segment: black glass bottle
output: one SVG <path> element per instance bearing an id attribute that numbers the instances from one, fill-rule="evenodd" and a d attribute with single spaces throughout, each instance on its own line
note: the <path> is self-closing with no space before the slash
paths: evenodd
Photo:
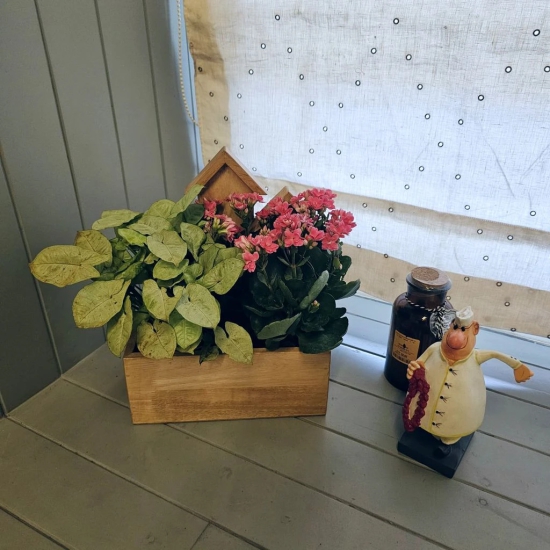
<path id="1" fill-rule="evenodd" d="M 407 292 L 398 296 L 393 305 L 391 325 L 384 372 L 386 379 L 394 386 L 403 391 L 408 390 L 408 381 L 406 377 L 406 371 L 409 362 L 416 359 L 432 344 L 440 340 L 454 313 L 452 306 L 446 298 L 452 283 L 446 273 L 438 269 L 427 267 L 416 267 L 407 276 Z"/>

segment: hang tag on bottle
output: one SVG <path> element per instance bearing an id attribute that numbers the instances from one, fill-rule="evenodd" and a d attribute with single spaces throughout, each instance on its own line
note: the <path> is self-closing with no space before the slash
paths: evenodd
<path id="1" fill-rule="evenodd" d="M 411 361 L 418 359 L 418 353 L 420 345 L 420 340 L 407 337 L 395 329 L 392 351 L 393 358 L 402 363 L 407 364 Z"/>

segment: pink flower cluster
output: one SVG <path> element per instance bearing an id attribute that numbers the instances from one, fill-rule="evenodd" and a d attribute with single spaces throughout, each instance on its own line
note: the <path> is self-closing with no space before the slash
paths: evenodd
<path id="1" fill-rule="evenodd" d="M 215 200 L 210 200 L 204 199 L 203 203 L 205 210 L 204 215 L 205 219 L 212 218 L 216 215 L 217 211 L 217 207 L 222 204 L 223 204 L 223 201 Z"/>
<path id="2" fill-rule="evenodd" d="M 353 216 L 350 212 L 334 209 L 335 192 L 324 189 L 314 189 L 303 192 L 287 201 L 277 196 L 255 215 L 261 229 L 254 233 L 240 236 L 234 241 L 234 245 L 242 249 L 246 271 L 254 272 L 258 261 L 263 255 L 276 253 L 281 249 L 287 249 L 291 247 L 311 247 L 318 246 L 327 251 L 337 251 L 340 245 L 340 239 L 348 235 L 355 225 Z M 247 195 L 231 195 L 235 207 L 250 208 L 249 204 L 245 203 Z"/>
<path id="3" fill-rule="evenodd" d="M 270 254 L 275 252 L 279 249 L 279 245 L 274 239 L 274 235 L 270 234 L 260 234 L 256 236 L 248 236 L 242 235 L 234 241 L 233 245 L 243 250 L 243 261 L 245 261 L 245 269 L 250 272 L 255 271 L 257 261 L 259 260 L 260 252 Z"/>
<path id="4" fill-rule="evenodd" d="M 339 244 L 339 240 L 350 233 L 352 229 L 356 226 L 353 215 L 349 212 L 342 210 L 333 210 L 325 227 L 325 236 L 322 242 L 322 248 L 325 250 L 338 250 Z"/>
<path id="5" fill-rule="evenodd" d="M 223 236 L 227 241 L 231 243 L 242 228 L 237 225 L 233 219 L 228 216 L 221 214 L 214 214 L 209 216 L 209 218 L 203 228 L 206 233 L 210 233 L 215 240 L 217 236 Z M 206 216 L 206 209 L 205 211 L 205 218 Z"/>
<path id="6" fill-rule="evenodd" d="M 336 206 L 334 204 L 335 193 L 327 189 L 317 189 L 315 188 L 301 193 L 291 199 L 290 202 L 296 211 L 300 212 L 317 211 L 323 211 L 327 209 L 332 209 Z"/>
<path id="7" fill-rule="evenodd" d="M 230 204 L 233 209 L 238 213 L 248 214 L 251 208 L 253 208 L 255 204 L 259 202 L 263 202 L 263 197 L 257 193 L 232 193 L 227 200 Z"/>

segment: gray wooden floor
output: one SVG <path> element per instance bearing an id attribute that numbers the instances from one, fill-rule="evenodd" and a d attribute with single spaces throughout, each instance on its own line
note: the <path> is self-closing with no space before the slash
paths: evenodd
<path id="1" fill-rule="evenodd" d="M 9 418 L 0 420 L 0 550 L 114 549 L 246 550 L 259 547 L 273 550 L 348 549 L 550 549 L 550 356 L 534 346 L 523 359 L 532 363 L 535 376 L 527 385 L 514 385 L 511 369 L 497 362 L 486 364 L 488 392 L 487 415 L 454 479 L 448 480 L 396 454 L 396 442 L 402 431 L 400 423 L 401 393 L 385 382 L 380 351 L 387 336 L 387 323 L 354 316 L 347 344 L 333 352 L 328 415 L 298 419 L 132 426 L 121 364 L 104 346 L 70 371 L 66 376 L 14 411 Z M 386 331 L 377 344 L 376 330 Z M 368 343 L 360 334 L 374 334 Z M 489 332 L 480 340 L 493 338 Z"/>

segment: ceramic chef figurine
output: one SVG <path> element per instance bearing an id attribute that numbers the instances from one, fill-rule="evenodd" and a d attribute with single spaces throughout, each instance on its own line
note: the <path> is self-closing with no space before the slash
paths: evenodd
<path id="1" fill-rule="evenodd" d="M 421 429 L 433 435 L 437 441 L 437 445 L 432 445 L 432 455 L 440 459 L 449 455 L 459 440 L 474 433 L 481 425 L 485 414 L 486 390 L 481 364 L 492 358 L 498 359 L 513 368 L 516 382 L 525 382 L 533 376 L 533 372 L 518 360 L 499 352 L 474 349 L 479 328 L 479 323 L 475 321 L 473 311 L 469 306 L 456 313 L 455 318 L 444 335 L 442 341 L 432 345 L 416 360 L 409 363 L 407 371 L 407 379 L 413 379 L 404 409 L 404 419 L 407 430 L 411 431 L 411 426 L 407 423 L 413 423 L 412 430 L 419 424 Z M 411 420 L 409 414 L 409 409 L 416 412 Z M 471 437 L 462 447 L 462 455 Z M 417 373 L 418 368 L 423 370 Z"/>

